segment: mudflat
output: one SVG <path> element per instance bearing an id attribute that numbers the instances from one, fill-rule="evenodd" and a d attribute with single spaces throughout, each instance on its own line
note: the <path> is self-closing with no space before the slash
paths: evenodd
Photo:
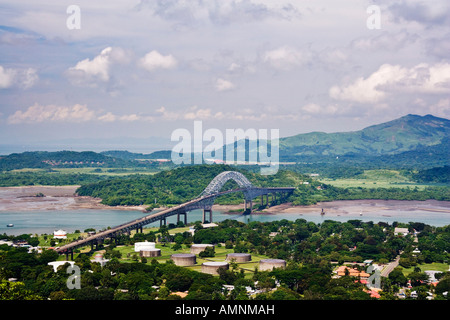
<path id="1" fill-rule="evenodd" d="M 101 199 L 76 195 L 76 191 L 79 186 L 24 186 L 22 187 L 0 187 L 0 211 L 57 210 L 92 209 L 125 210 L 137 210 L 144 211 L 146 206 L 109 206 L 101 204 Z M 253 214 L 265 214 L 269 215 L 284 214 L 319 215 L 323 208 L 326 217 L 331 216 L 358 216 L 366 214 L 377 215 L 396 215 L 397 211 L 425 211 L 446 213 L 450 214 L 450 202 L 433 200 L 421 201 L 379 200 L 343 200 L 339 201 L 321 202 L 314 205 L 302 206 L 295 206 L 290 203 L 285 203 L 257 211 L 255 205 Z M 239 209 L 243 209 L 243 204 L 236 205 L 214 205 L 213 210 L 232 213 Z M 41 193 L 45 197 L 37 197 Z M 253 203 L 257 206 L 257 200 Z"/>
<path id="2" fill-rule="evenodd" d="M 76 195 L 76 189 L 80 186 L 23 186 L 19 187 L 0 187 L 0 211 L 18 211 L 41 210 L 62 210 L 85 209 L 100 209 L 137 210 L 145 210 L 144 206 L 122 206 L 112 207 L 101 204 L 101 199 Z M 42 193 L 45 196 L 37 196 Z"/>

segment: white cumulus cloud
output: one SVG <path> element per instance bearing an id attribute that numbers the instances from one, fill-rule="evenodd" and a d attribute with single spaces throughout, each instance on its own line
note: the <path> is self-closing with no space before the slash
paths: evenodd
<path id="1" fill-rule="evenodd" d="M 171 55 L 167 55 L 165 56 L 155 50 L 148 52 L 143 58 L 142 57 L 139 61 L 139 65 L 145 69 L 149 71 L 153 71 L 157 69 L 172 69 L 176 67 L 178 63 L 176 59 Z"/>
<path id="2" fill-rule="evenodd" d="M 279 48 L 265 52 L 263 56 L 263 61 L 270 64 L 274 68 L 285 70 L 295 67 L 303 65 L 310 61 L 311 57 L 311 53 L 307 51 L 298 50 L 294 48 L 288 46 L 284 46 Z"/>
<path id="3" fill-rule="evenodd" d="M 26 111 L 17 111 L 8 118 L 8 122 L 11 124 L 28 123 L 55 122 L 81 122 L 95 119 L 95 112 L 89 109 L 84 105 L 76 104 L 72 106 L 40 105 L 36 103 L 35 105 L 31 106 Z"/>
<path id="4" fill-rule="evenodd" d="M 450 93 L 450 63 L 439 63 L 432 65 L 422 63 L 410 68 L 404 67 L 397 65 L 384 64 L 376 71 L 366 78 L 360 77 L 352 83 L 342 86 L 332 86 L 329 91 L 330 96 L 335 99 L 352 101 L 366 103 L 377 102 L 383 100 L 390 92 L 411 93 L 440 94 Z"/>
<path id="5" fill-rule="evenodd" d="M 219 79 L 216 80 L 215 87 L 217 91 L 226 91 L 231 90 L 235 88 L 235 85 L 231 82 L 227 80 L 219 78 Z"/>
<path id="6" fill-rule="evenodd" d="M 31 87 L 37 82 L 38 78 L 36 69 L 32 68 L 23 69 L 11 68 L 5 68 L 0 65 L 0 89 L 4 89 L 9 88 L 16 86 L 26 89 Z"/>
<path id="7" fill-rule="evenodd" d="M 118 47 L 108 47 L 100 51 L 102 52 L 91 60 L 88 58 L 78 62 L 75 66 L 68 69 L 67 74 L 72 83 L 78 85 L 95 85 L 97 81 L 104 82 L 109 82 L 111 75 L 111 68 L 113 64 L 123 64 L 129 62 L 129 53 L 123 49 Z"/>

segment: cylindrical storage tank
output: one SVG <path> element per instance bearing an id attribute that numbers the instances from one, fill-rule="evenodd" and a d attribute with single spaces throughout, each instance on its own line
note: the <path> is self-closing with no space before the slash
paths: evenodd
<path id="1" fill-rule="evenodd" d="M 161 250 L 159 249 L 152 249 L 148 250 L 141 250 L 140 253 L 140 257 L 154 257 L 161 256 Z"/>
<path id="2" fill-rule="evenodd" d="M 191 247 L 191 253 L 194 254 L 198 254 L 203 251 L 208 247 L 213 247 L 214 249 L 214 245 L 208 244 L 192 244 Z"/>
<path id="3" fill-rule="evenodd" d="M 144 241 L 146 242 L 136 242 L 135 245 L 135 252 L 138 252 L 147 250 L 151 250 L 155 249 L 155 244 L 154 242 L 150 242 Z"/>
<path id="4" fill-rule="evenodd" d="M 264 259 L 259 261 L 259 270 L 262 271 L 271 271 L 275 268 L 280 268 L 284 269 L 286 266 L 286 261 L 281 259 Z"/>
<path id="5" fill-rule="evenodd" d="M 228 270 L 229 268 L 229 264 L 226 262 L 205 262 L 202 265 L 202 269 L 200 270 L 204 273 L 205 273 L 213 275 L 218 275 L 219 273 L 218 274 L 219 269 L 223 269 Z"/>
<path id="6" fill-rule="evenodd" d="M 173 254 L 171 257 L 171 258 L 177 266 L 191 266 L 196 264 L 196 255 L 194 254 Z"/>
<path id="7" fill-rule="evenodd" d="M 233 261 L 233 259 L 236 263 L 247 262 L 251 261 L 251 255 L 247 253 L 229 253 L 231 254 L 227 254 L 227 256 L 226 260 L 229 261 Z"/>

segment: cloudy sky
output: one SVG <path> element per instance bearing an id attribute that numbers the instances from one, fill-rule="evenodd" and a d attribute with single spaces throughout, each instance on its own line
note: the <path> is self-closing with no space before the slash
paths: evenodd
<path id="1" fill-rule="evenodd" d="M 157 137 L 168 140 L 175 129 L 184 128 L 193 131 L 193 120 L 202 120 L 204 129 L 215 128 L 223 131 L 236 128 L 279 129 L 281 137 L 314 131 L 334 132 L 358 130 L 370 125 L 388 121 L 410 113 L 450 118 L 450 3 L 446 0 L 425 1 L 287 0 L 175 0 L 107 1 L 63 0 L 43 1 L 21 0 L 0 1 L 0 145 L 40 145 L 59 141 L 66 148 L 108 150 L 112 140 L 131 145 L 140 138 L 140 153 L 159 148 Z"/>

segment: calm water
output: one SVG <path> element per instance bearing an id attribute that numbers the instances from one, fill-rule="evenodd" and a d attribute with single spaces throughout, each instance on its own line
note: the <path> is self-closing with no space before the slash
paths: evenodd
<path id="1" fill-rule="evenodd" d="M 213 211 L 213 221 L 218 222 L 228 219 L 234 219 L 243 222 L 255 221 L 266 222 L 284 219 L 290 220 L 303 219 L 317 223 L 320 223 L 328 219 L 342 222 L 354 219 L 377 222 L 381 221 L 391 223 L 395 221 L 400 222 L 421 222 L 435 226 L 450 225 L 450 202 L 428 201 L 424 202 L 391 201 L 379 202 L 345 201 L 341 202 L 333 202 L 324 204 L 327 213 L 322 217 L 317 209 L 296 213 L 274 214 L 254 214 L 245 216 L 234 214 L 228 214 L 218 211 Z M 146 215 L 140 211 L 118 210 L 86 210 L 59 210 L 23 211 L 0 211 L 0 234 L 16 235 L 25 233 L 34 234 L 52 234 L 54 230 L 62 229 L 71 232 L 78 230 L 82 231 L 88 228 L 94 228 L 98 230 L 108 227 L 113 227 Z M 195 210 L 188 213 L 187 222 L 202 221 L 202 210 Z M 167 223 L 176 223 L 176 215 L 168 218 Z M 147 226 L 159 226 L 159 222 L 156 222 Z M 11 228 L 5 226 L 10 223 L 15 225 Z"/>

